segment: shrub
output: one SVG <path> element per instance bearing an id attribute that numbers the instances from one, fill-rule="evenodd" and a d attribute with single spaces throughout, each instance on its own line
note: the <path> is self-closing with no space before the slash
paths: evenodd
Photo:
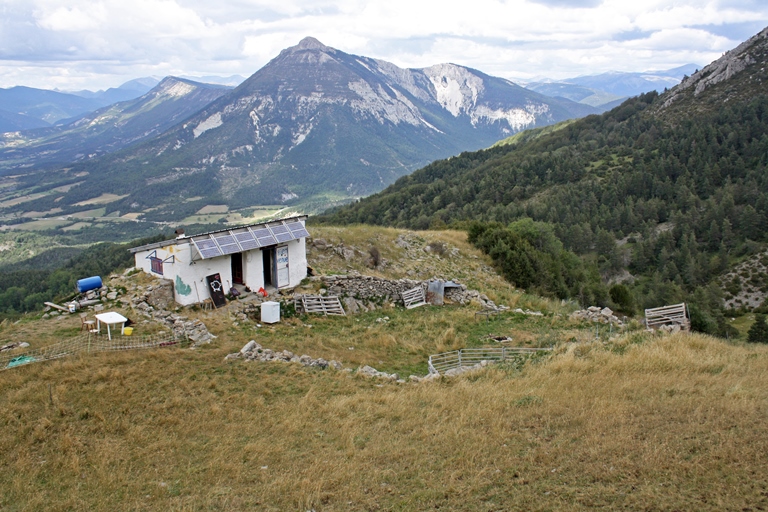
<path id="1" fill-rule="evenodd" d="M 630 316 L 634 314 L 635 310 L 635 300 L 627 286 L 620 284 L 615 284 L 610 288 L 609 293 L 612 300 L 619 308 L 620 311 Z"/>
<path id="2" fill-rule="evenodd" d="M 768 343 L 768 326 L 765 315 L 761 314 L 755 314 L 755 321 L 748 331 L 747 340 L 748 342 L 759 343 Z"/>
<path id="3" fill-rule="evenodd" d="M 381 262 L 381 256 L 380 252 L 377 247 L 371 246 L 368 251 L 369 255 L 368 262 L 368 266 L 371 268 L 375 268 L 379 266 Z"/>
<path id="4" fill-rule="evenodd" d="M 438 241 L 434 241 L 429 243 L 427 247 L 429 248 L 432 253 L 442 256 L 446 255 L 447 247 L 445 243 Z"/>

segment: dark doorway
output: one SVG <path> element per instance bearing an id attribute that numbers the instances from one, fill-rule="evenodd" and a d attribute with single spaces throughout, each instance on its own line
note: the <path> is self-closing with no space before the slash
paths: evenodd
<path id="1" fill-rule="evenodd" d="M 267 248 L 262 250 L 263 269 L 264 279 L 264 287 L 274 286 L 273 273 L 273 268 L 274 248 Z"/>
<path id="2" fill-rule="evenodd" d="M 244 284 L 243 276 L 242 253 L 235 253 L 231 255 L 231 267 L 233 284 Z"/>

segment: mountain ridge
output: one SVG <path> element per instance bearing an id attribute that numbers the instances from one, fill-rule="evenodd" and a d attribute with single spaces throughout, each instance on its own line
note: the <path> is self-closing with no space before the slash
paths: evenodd
<path id="1" fill-rule="evenodd" d="M 314 38 L 307 38 L 284 50 L 244 82 L 159 136 L 93 162 L 74 165 L 70 174 L 88 172 L 89 178 L 62 196 L 61 204 L 74 204 L 105 193 L 121 194 L 132 190 L 143 189 L 109 208 L 127 212 L 153 209 L 152 218 L 174 218 L 200 207 L 192 198 L 203 196 L 209 201 L 223 201 L 232 208 L 319 198 L 352 198 L 371 193 L 434 159 L 485 147 L 526 127 L 541 126 L 595 112 L 591 107 L 563 99 L 552 99 L 476 70 L 446 63 L 422 69 L 402 69 L 384 61 L 349 54 L 324 45 Z M 66 178 L 68 174 L 51 172 L 45 178 L 52 180 Z M 42 199 L 38 209 L 44 211 L 50 208 Z"/>
<path id="2" fill-rule="evenodd" d="M 226 92 L 226 87 L 199 83 L 175 77 L 166 77 L 148 92 L 138 98 L 114 104 L 87 114 L 70 124 L 29 131 L 0 134 L 0 170 L 10 170 L 31 166 L 48 166 L 60 163 L 69 163 L 92 159 L 107 153 L 112 152 L 162 132 L 200 109 Z"/>

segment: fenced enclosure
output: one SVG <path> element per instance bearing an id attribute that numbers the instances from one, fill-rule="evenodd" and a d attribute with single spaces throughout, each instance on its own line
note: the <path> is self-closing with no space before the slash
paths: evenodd
<path id="1" fill-rule="evenodd" d="M 469 368 L 482 363 L 482 361 L 495 362 L 503 362 L 514 355 L 527 354 L 531 354 L 544 351 L 551 351 L 551 348 L 502 347 L 489 347 L 485 348 L 469 348 L 432 355 L 430 355 L 428 363 L 429 371 L 431 373 L 443 374 L 450 370 L 460 368 Z"/>
<path id="2" fill-rule="evenodd" d="M 33 363 L 53 360 L 82 353 L 108 352 L 128 350 L 134 350 L 158 348 L 186 344 L 189 340 L 184 336 L 178 336 L 169 331 L 143 336 L 114 336 L 111 340 L 106 336 L 97 335 L 90 333 L 83 334 L 48 346 L 23 352 L 11 351 L 6 354 L 0 354 L 0 371 L 11 368 Z"/>

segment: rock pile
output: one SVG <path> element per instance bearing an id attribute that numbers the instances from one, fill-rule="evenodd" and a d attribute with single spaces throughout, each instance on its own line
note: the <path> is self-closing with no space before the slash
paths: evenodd
<path id="1" fill-rule="evenodd" d="M 483 368 L 493 363 L 491 361 L 483 360 L 478 363 L 472 366 L 464 366 L 453 368 L 444 372 L 444 376 L 449 377 L 457 376 L 467 372 Z M 436 373 L 431 375 L 437 375 Z"/>
<path id="2" fill-rule="evenodd" d="M 338 361 L 334 360 L 329 361 L 322 358 L 315 359 L 307 355 L 298 356 L 288 350 L 278 351 L 263 347 L 254 340 L 250 340 L 239 352 L 227 355 L 224 360 L 243 359 L 247 361 L 295 363 L 307 367 L 316 367 L 322 369 L 331 368 L 338 371 L 352 372 L 352 369 L 346 368 Z M 379 371 L 369 365 L 357 368 L 356 373 L 368 377 L 377 378 L 399 383 L 406 383 L 396 373 L 390 374 Z M 439 374 L 431 374 L 424 377 L 410 375 L 409 380 L 413 382 L 420 382 L 432 380 L 439 378 Z"/>
<path id="3" fill-rule="evenodd" d="M 133 269 L 129 269 L 121 276 L 116 275 L 110 276 L 110 282 L 118 289 L 127 290 L 124 295 L 116 298 L 126 306 L 129 306 L 144 317 L 165 325 L 172 330 L 177 337 L 187 337 L 193 347 L 209 343 L 215 338 L 208 330 L 204 323 L 199 320 L 190 320 L 188 317 L 169 311 L 177 306 L 173 298 L 173 285 L 171 281 L 163 279 L 154 279 L 150 285 L 138 285 L 132 276 L 141 275 L 132 273 Z"/>
<path id="4" fill-rule="evenodd" d="M 475 301 L 484 309 L 489 309 L 500 310 L 509 309 L 505 306 L 497 305 L 485 295 L 475 290 L 468 290 L 466 286 L 464 284 L 459 288 L 446 288 L 445 293 L 445 298 L 455 303 L 463 305 L 468 305 Z"/>
<path id="5" fill-rule="evenodd" d="M 399 378 L 398 374 L 395 373 L 391 374 L 384 372 L 379 371 L 367 365 L 362 367 L 358 368 L 357 373 L 370 377 L 381 378 L 387 380 L 403 383 L 406 381 Z"/>
<path id="6" fill-rule="evenodd" d="M 657 328 L 657 331 L 660 331 L 669 334 L 673 334 L 677 333 L 681 331 L 681 326 L 678 324 L 665 324 L 667 325 L 662 325 Z M 651 330 L 653 329 L 648 329 Z"/>
<path id="7" fill-rule="evenodd" d="M 250 340 L 238 353 L 230 354 L 225 357 L 225 360 L 229 360 L 242 358 L 247 361 L 274 362 L 285 362 L 298 363 L 308 367 L 317 367 L 323 369 L 330 367 L 336 370 L 343 370 L 343 365 L 339 362 L 334 360 L 328 361 L 322 358 L 314 359 L 307 355 L 303 355 L 299 356 L 287 350 L 280 351 L 264 348 L 254 340 Z"/>
<path id="8" fill-rule="evenodd" d="M 137 284 L 135 278 L 138 274 L 132 268 L 127 270 L 121 275 L 111 275 L 108 282 L 101 289 L 88 291 L 77 301 L 83 307 L 91 307 L 95 310 L 103 310 L 106 302 L 118 302 L 123 306 L 130 307 L 139 314 L 158 323 L 163 324 L 172 330 L 177 337 L 185 337 L 189 339 L 193 347 L 210 342 L 215 338 L 208 330 L 204 323 L 199 320 L 190 320 L 188 317 L 171 312 L 177 307 L 173 297 L 173 284 L 170 280 L 162 279 L 154 279 L 151 284 L 143 285 Z M 49 318 L 64 314 L 55 309 L 49 308 L 42 318 Z"/>
<path id="9" fill-rule="evenodd" d="M 610 308 L 606 307 L 602 309 L 596 306 L 592 306 L 585 310 L 574 311 L 570 316 L 571 319 L 580 320 L 585 320 L 602 323 L 610 324 L 623 325 L 623 323 L 619 318 L 615 316 Z"/>
<path id="10" fill-rule="evenodd" d="M 123 289 L 117 286 L 108 286 L 105 284 L 100 288 L 83 293 L 64 304 L 51 306 L 47 305 L 41 318 L 46 319 L 68 314 L 71 312 L 70 305 L 75 304 L 76 310 L 88 308 L 93 310 L 100 311 L 104 309 L 105 304 L 118 300 L 123 293 Z"/>
<path id="11" fill-rule="evenodd" d="M 137 293 L 130 299 L 130 303 L 138 313 L 144 316 L 169 327 L 177 337 L 187 337 L 190 341 L 193 347 L 209 343 L 215 338 L 208 330 L 202 321 L 195 319 L 191 320 L 185 316 L 173 313 L 165 309 L 158 307 L 162 303 L 154 302 L 157 306 L 152 306 L 149 302 L 153 297 L 157 297 L 155 286 L 150 285 L 143 289 L 137 289 Z"/>

